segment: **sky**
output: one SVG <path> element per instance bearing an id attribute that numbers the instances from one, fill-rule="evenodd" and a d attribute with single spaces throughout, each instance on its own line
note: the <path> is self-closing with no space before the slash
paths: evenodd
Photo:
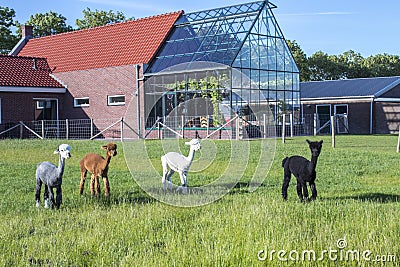
<path id="1" fill-rule="evenodd" d="M 400 19 L 398 15 L 400 0 L 384 0 L 380 1 L 362 0 L 271 0 L 278 7 L 273 12 L 286 39 L 295 40 L 309 57 L 318 50 L 331 55 L 337 55 L 349 50 L 353 50 L 359 53 L 364 57 L 384 53 L 400 55 Z M 203 0 L 199 1 L 181 0 L 114 0 L 110 1 L 104 0 L 70 0 L 66 1 L 50 0 L 1 0 L 0 5 L 14 9 L 16 13 L 14 20 L 25 23 L 31 15 L 53 11 L 67 18 L 67 24 L 76 29 L 75 20 L 83 18 L 82 11 L 88 7 L 92 10 L 120 11 L 127 17 L 141 18 L 181 10 L 187 12 L 199 11 L 243 3 L 252 2 L 252 0 Z"/>

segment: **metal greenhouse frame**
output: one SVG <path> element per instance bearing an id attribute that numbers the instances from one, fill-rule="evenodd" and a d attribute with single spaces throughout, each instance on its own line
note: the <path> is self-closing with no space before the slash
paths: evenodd
<path id="1" fill-rule="evenodd" d="M 171 33 L 156 56 L 145 70 L 145 101 L 146 127 L 151 127 L 157 119 L 169 116 L 183 115 L 194 120 L 200 116 L 209 118 L 211 126 L 217 127 L 237 115 L 245 121 L 260 126 L 261 115 L 269 111 L 275 124 L 281 124 L 282 114 L 290 114 L 298 119 L 300 115 L 299 71 L 272 11 L 276 6 L 267 0 L 184 14 L 175 24 Z M 188 119 L 181 123 L 175 122 L 176 127 L 202 127 L 196 123 L 188 123 Z M 190 101 L 207 97 L 210 101 L 203 104 Z M 223 108 L 230 108 L 230 116 Z"/>

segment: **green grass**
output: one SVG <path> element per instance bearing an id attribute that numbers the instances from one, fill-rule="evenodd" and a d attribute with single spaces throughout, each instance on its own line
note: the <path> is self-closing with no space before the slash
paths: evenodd
<path id="1" fill-rule="evenodd" d="M 325 141 L 317 166 L 317 178 L 318 200 L 311 203 L 298 203 L 294 177 L 291 182 L 288 201 L 283 203 L 280 193 L 283 176 L 281 161 L 285 156 L 297 154 L 310 158 L 310 154 L 304 137 L 290 138 L 284 146 L 277 139 L 275 156 L 269 174 L 260 188 L 250 193 L 246 186 L 251 179 L 258 162 L 260 141 L 249 141 L 251 154 L 243 176 L 237 186 L 221 199 L 210 204 L 198 207 L 185 208 L 168 205 L 152 198 L 139 187 L 128 168 L 136 179 L 147 179 L 161 189 L 160 141 L 146 141 L 146 153 L 154 166 L 147 164 L 145 159 L 128 157 L 126 163 L 122 144 L 118 143 L 118 155 L 111 160 L 109 173 L 111 192 L 110 199 L 90 197 L 87 182 L 84 196 L 79 196 L 79 160 L 88 152 L 104 153 L 99 147 L 106 142 L 93 141 L 0 140 L 0 266 L 371 266 L 398 266 L 400 259 L 400 164 L 400 155 L 396 153 L 397 136 L 338 136 L 336 149 L 330 148 L 330 137 L 320 137 Z M 57 157 L 52 153 L 60 142 L 68 142 L 72 147 L 72 158 L 67 160 L 63 181 L 63 203 L 58 211 L 35 207 L 35 165 L 41 161 L 57 162 Z M 218 140 L 215 144 L 215 158 L 207 169 L 189 175 L 189 185 L 201 186 L 219 177 L 229 163 L 231 142 Z M 377 262 L 340 260 L 340 252 L 343 256 L 348 250 L 371 251 L 370 257 L 395 255 L 396 259 L 385 263 Z M 321 261 L 301 260 L 301 252 L 312 250 L 316 252 L 316 259 L 320 257 L 323 250 L 337 250 L 337 240 L 346 238 L 347 248 L 338 252 L 336 261 L 329 259 L 327 253 Z M 285 255 L 279 254 L 289 261 L 279 261 L 278 250 L 286 251 Z M 201 162 L 208 151 L 203 151 L 195 157 Z M 125 144 L 126 154 L 132 153 L 130 144 Z M 290 260 L 289 255 L 295 257 L 299 252 L 299 261 Z M 258 259 L 257 254 L 268 257 L 262 262 Z M 173 180 L 177 184 L 179 178 L 175 173 Z M 178 145 L 187 153 L 181 140 Z M 186 199 L 191 197 L 177 195 Z"/>

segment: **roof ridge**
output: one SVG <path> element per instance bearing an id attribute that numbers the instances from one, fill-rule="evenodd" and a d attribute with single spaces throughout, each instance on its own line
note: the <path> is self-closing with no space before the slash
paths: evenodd
<path id="1" fill-rule="evenodd" d="M 394 76 L 387 76 L 369 77 L 356 78 L 346 79 L 329 80 L 317 81 L 305 81 L 301 83 L 310 83 L 327 82 L 333 82 L 346 81 L 363 80 L 383 79 L 395 78 L 399 78 L 400 80 L 400 76 L 396 75 Z"/>
<path id="2" fill-rule="evenodd" d="M 14 58 L 27 59 L 33 59 L 46 60 L 47 62 L 47 59 L 43 57 L 39 57 L 25 56 L 12 55 L 0 54 L 0 57 Z"/>
<path id="3" fill-rule="evenodd" d="M 75 33 L 79 33 L 87 31 L 87 32 L 103 28 L 122 25 L 123 24 L 134 23 L 142 21 L 156 18 L 161 17 L 184 13 L 183 9 L 178 11 L 170 12 L 166 13 L 149 16 L 132 20 L 127 20 L 119 22 L 112 23 L 100 26 L 92 27 L 91 28 L 79 29 L 69 31 L 50 35 L 32 38 L 30 40 L 42 39 L 71 34 Z"/>

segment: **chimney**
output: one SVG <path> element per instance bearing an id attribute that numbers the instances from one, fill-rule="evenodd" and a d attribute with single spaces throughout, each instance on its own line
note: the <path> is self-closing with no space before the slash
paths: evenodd
<path id="1" fill-rule="evenodd" d="M 33 26 L 29 25 L 21 25 L 22 34 L 22 38 L 25 39 L 29 39 L 33 37 Z"/>

